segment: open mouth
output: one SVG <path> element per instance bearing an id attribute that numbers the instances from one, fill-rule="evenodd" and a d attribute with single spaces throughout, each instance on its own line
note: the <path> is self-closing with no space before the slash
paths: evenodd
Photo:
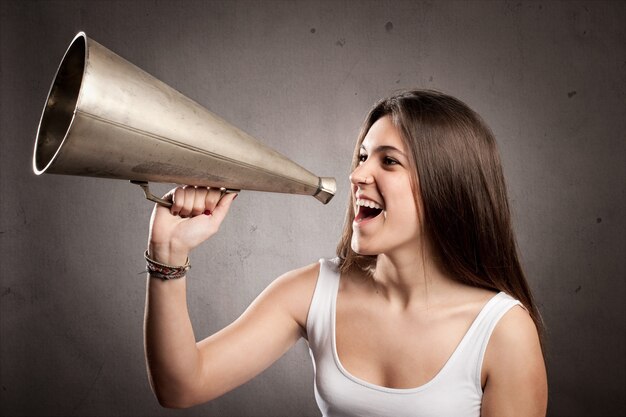
<path id="1" fill-rule="evenodd" d="M 357 198 L 356 203 L 357 209 L 355 217 L 355 222 L 359 223 L 365 220 L 368 220 L 376 217 L 383 212 L 383 208 L 377 203 L 370 200 L 358 199 Z"/>

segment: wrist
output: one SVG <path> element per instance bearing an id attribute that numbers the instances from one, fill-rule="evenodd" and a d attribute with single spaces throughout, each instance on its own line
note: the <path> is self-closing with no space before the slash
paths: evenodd
<path id="1" fill-rule="evenodd" d="M 160 244 L 151 242 L 148 246 L 148 256 L 155 261 L 164 264 L 175 266 L 181 266 L 185 264 L 188 259 L 188 251 L 172 248 L 170 244 Z"/>
<path id="2" fill-rule="evenodd" d="M 186 276 L 187 272 L 191 267 L 188 258 L 184 265 L 180 266 L 167 265 L 154 260 L 149 256 L 148 251 L 145 251 L 144 256 L 147 263 L 147 267 L 146 272 L 148 272 L 151 278 L 158 278 L 162 280 L 173 280 L 182 278 Z"/>

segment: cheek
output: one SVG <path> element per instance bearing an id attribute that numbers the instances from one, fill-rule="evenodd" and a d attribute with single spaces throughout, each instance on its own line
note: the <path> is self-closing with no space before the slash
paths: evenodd
<path id="1" fill-rule="evenodd" d="M 407 195 L 405 194 L 403 198 L 397 200 L 397 204 L 394 204 L 393 207 L 389 207 L 389 214 L 386 219 L 386 220 L 398 233 L 404 235 L 402 236 L 419 234 L 421 229 L 422 217 L 414 198 L 412 194 Z"/>
<path id="2" fill-rule="evenodd" d="M 405 222 L 408 228 L 411 225 L 420 224 L 420 216 L 417 210 L 416 204 L 412 201 L 407 201 L 406 204 L 402 208 L 400 212 L 401 219 Z"/>
<path id="3" fill-rule="evenodd" d="M 408 178 L 397 181 L 388 183 L 385 189 L 386 191 L 383 195 L 383 197 L 388 203 L 387 207 L 402 214 L 403 216 L 407 216 L 407 220 L 418 216 L 418 209 L 414 195 L 413 189 Z"/>

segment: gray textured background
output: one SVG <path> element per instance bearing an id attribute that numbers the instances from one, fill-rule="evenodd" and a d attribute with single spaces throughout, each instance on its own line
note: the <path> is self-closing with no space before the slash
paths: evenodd
<path id="1" fill-rule="evenodd" d="M 151 207 L 138 188 L 122 181 L 48 175 L 37 177 L 31 172 L 31 156 L 38 119 L 54 72 L 67 45 L 79 30 L 319 175 L 334 176 L 339 179 L 339 195 L 326 207 L 309 197 L 243 192 L 218 236 L 194 253 L 190 281 L 190 306 L 197 337 L 203 337 L 232 321 L 272 279 L 289 269 L 333 255 L 348 195 L 347 173 L 354 140 L 364 115 L 375 100 L 403 87 L 437 88 L 463 99 L 484 116 L 499 138 L 522 258 L 548 327 L 550 416 L 614 416 L 626 414 L 625 354 L 626 70 L 626 2 L 359 2 L 355 1 L 251 2 L 230 1 L 208 2 L 146 1 L 113 2 L 1 1 L 0 195 L 1 313 L 0 410 L 2 415 L 133 416 L 319 415 L 314 402 L 310 358 L 302 341 L 263 375 L 212 403 L 184 411 L 161 410 L 150 392 L 143 361 L 142 332 L 144 285 L 142 257 Z"/>

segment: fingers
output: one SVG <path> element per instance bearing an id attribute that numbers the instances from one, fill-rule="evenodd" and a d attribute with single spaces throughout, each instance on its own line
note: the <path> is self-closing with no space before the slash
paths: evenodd
<path id="1" fill-rule="evenodd" d="M 193 193 L 193 197 L 192 208 L 190 216 L 196 216 L 205 212 L 205 197 L 209 192 L 208 188 L 200 187 L 195 189 L 195 193 Z"/>
<path id="2" fill-rule="evenodd" d="M 208 193 L 206 194 L 204 203 L 205 207 L 205 214 L 209 215 L 213 213 L 214 210 L 218 204 L 222 196 L 222 193 L 220 189 L 210 189 Z"/>
<path id="3" fill-rule="evenodd" d="M 220 189 L 212 188 L 188 186 L 178 187 L 172 192 L 172 206 L 169 211 L 173 215 L 183 217 L 194 217 L 202 214 L 211 215 L 218 205 L 223 194 Z"/>
<path id="4" fill-rule="evenodd" d="M 180 254 L 186 254 L 219 231 L 220 226 L 237 194 L 223 194 L 221 190 L 203 187 L 185 186 L 171 190 L 166 196 L 172 198 L 172 205 L 170 209 L 156 204 L 152 214 L 149 237 L 151 248 L 167 248 L 167 251 L 173 251 Z"/>
<path id="5" fill-rule="evenodd" d="M 172 205 L 170 209 L 170 213 L 175 216 L 178 216 L 180 212 L 183 208 L 185 199 L 185 193 L 184 188 L 178 187 L 173 191 L 172 198 Z"/>

